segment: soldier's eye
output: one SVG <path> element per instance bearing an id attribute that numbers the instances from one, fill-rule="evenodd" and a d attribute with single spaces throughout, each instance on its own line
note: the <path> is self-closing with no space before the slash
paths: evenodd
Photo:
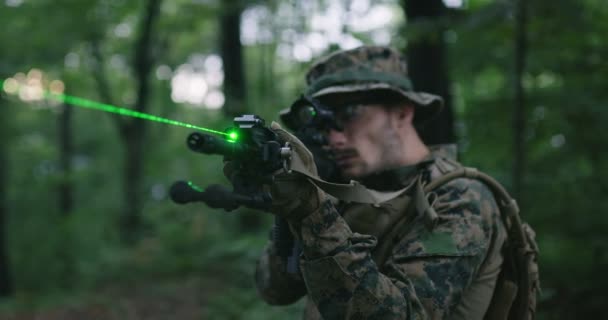
<path id="1" fill-rule="evenodd" d="M 360 104 L 356 104 L 352 105 L 348 105 L 341 108 L 338 113 L 338 117 L 339 117 L 341 121 L 346 122 L 350 121 L 354 119 L 361 114 L 361 112 L 364 106 Z"/>

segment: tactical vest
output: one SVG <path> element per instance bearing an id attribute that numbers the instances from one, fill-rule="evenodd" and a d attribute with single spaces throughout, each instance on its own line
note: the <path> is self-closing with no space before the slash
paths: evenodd
<path id="1" fill-rule="evenodd" d="M 498 277 L 490 304 L 486 311 L 474 307 L 470 308 L 458 306 L 451 318 L 470 319 L 519 319 L 526 320 L 535 318 L 536 298 L 540 289 L 538 267 L 538 247 L 535 240 L 535 233 L 529 225 L 520 220 L 518 204 L 495 179 L 473 168 L 460 167 L 425 184 L 420 179 L 415 179 L 408 188 L 415 188 L 412 193 L 404 193 L 393 199 L 379 205 L 375 205 L 376 220 L 363 213 L 371 208 L 359 205 L 346 209 L 344 217 L 354 231 L 375 235 L 378 240 L 378 246 L 372 255 L 378 266 L 382 266 L 388 257 L 402 230 L 416 217 L 421 216 L 428 228 L 432 228 L 438 216 L 430 202 L 432 191 L 455 179 L 464 178 L 479 180 L 491 190 L 499 207 L 502 219 L 508 235 L 502 249 L 504 258 L 501 272 Z M 395 208 L 409 208 L 399 216 L 390 214 Z M 390 230 L 382 230 L 378 225 L 394 225 Z M 479 313 L 485 311 L 485 315 Z"/>
<path id="2" fill-rule="evenodd" d="M 519 215 L 519 208 L 516 202 L 508 193 L 501 184 L 488 175 L 473 168 L 461 167 L 431 181 L 424 186 L 424 193 L 418 194 L 417 210 L 432 220 L 436 215 L 432 206 L 425 200 L 431 191 L 455 179 L 462 178 L 475 179 L 485 184 L 492 192 L 499 207 L 502 219 L 507 231 L 507 239 L 503 247 L 503 255 L 504 259 L 501 272 L 497 281 L 491 302 L 485 314 L 484 319 L 505 319 L 514 320 L 518 319 L 527 320 L 535 318 L 536 299 L 540 289 L 538 262 L 538 248 L 535 238 L 535 233 L 530 226 L 522 221 Z"/>

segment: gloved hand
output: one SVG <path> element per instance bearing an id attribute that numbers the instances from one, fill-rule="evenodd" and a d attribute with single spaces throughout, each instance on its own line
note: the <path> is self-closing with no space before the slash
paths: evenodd
<path id="1" fill-rule="evenodd" d="M 270 187 L 270 192 L 273 199 L 271 208 L 271 212 L 292 221 L 302 219 L 318 209 L 325 197 L 324 192 L 318 188 L 304 175 L 297 171 L 286 172 L 283 168 L 274 175 L 274 182 Z M 272 122 L 270 128 L 278 135 L 279 139 L 289 143 L 291 147 L 292 151 L 290 162 L 290 168 L 305 171 L 309 174 L 314 176 L 318 176 L 316 167 L 313 155 L 299 139 L 290 133 L 286 131 L 276 122 Z"/>
<path id="2" fill-rule="evenodd" d="M 269 187 L 269 191 L 273 199 L 270 210 L 272 213 L 292 221 L 300 220 L 319 208 L 324 198 L 324 193 L 311 183 L 305 175 L 295 171 L 286 172 L 283 168 L 274 173 L 274 181 Z M 286 131 L 276 122 L 272 122 L 270 128 L 278 135 L 279 139 L 290 144 L 292 151 L 290 162 L 290 168 L 297 168 L 298 171 L 304 171 L 313 176 L 317 176 L 317 170 L 312 153 L 306 147 L 298 138 Z M 223 171 L 225 176 L 231 181 L 236 169 L 232 161 L 225 161 Z"/>

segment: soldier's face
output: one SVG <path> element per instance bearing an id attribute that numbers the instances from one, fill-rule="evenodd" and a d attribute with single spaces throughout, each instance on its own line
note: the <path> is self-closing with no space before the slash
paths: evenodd
<path id="1" fill-rule="evenodd" d="M 404 151 L 399 136 L 399 113 L 382 105 L 367 104 L 357 106 L 355 111 L 348 115 L 342 123 L 343 131 L 330 130 L 327 135 L 329 145 L 338 166 L 345 177 L 353 179 L 360 178 L 375 172 L 397 167 Z"/>

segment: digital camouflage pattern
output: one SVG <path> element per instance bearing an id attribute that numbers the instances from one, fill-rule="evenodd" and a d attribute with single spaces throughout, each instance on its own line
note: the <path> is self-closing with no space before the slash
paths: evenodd
<path id="1" fill-rule="evenodd" d="M 271 242 L 257 265 L 256 281 L 259 292 L 270 304 L 289 304 L 308 294 L 308 303 L 304 315 L 304 319 L 446 319 L 481 319 L 490 302 L 502 261 L 501 248 L 506 238 L 506 234 L 497 205 L 489 189 L 479 181 L 462 178 L 451 181 L 435 190 L 438 199 L 433 205 L 440 218 L 431 230 L 416 211 L 403 208 L 393 208 L 411 216 L 395 240 L 388 258 L 383 262 L 374 260 L 374 253 L 381 244 L 375 236 L 362 233 L 352 227 L 341 214 L 334 203 L 326 200 L 321 207 L 299 223 L 292 223 L 292 229 L 303 245 L 300 275 L 286 274 L 280 260 L 273 251 Z M 459 165 L 445 156 L 452 153 L 437 148 L 434 153 L 434 161 L 420 169 L 420 173 L 428 172 L 431 180 L 455 168 Z M 391 228 L 393 224 L 386 224 L 383 228 Z"/>
<path id="2" fill-rule="evenodd" d="M 320 97 L 326 95 L 338 93 L 347 93 L 359 91 L 380 90 L 390 90 L 400 94 L 413 103 L 417 108 L 416 121 L 421 122 L 430 118 L 439 112 L 443 104 L 443 99 L 436 95 L 415 91 L 409 78 L 407 64 L 403 55 L 393 48 L 378 46 L 362 46 L 354 49 L 337 52 L 326 57 L 314 64 L 306 75 L 307 89 L 305 94 L 314 97 Z"/>

